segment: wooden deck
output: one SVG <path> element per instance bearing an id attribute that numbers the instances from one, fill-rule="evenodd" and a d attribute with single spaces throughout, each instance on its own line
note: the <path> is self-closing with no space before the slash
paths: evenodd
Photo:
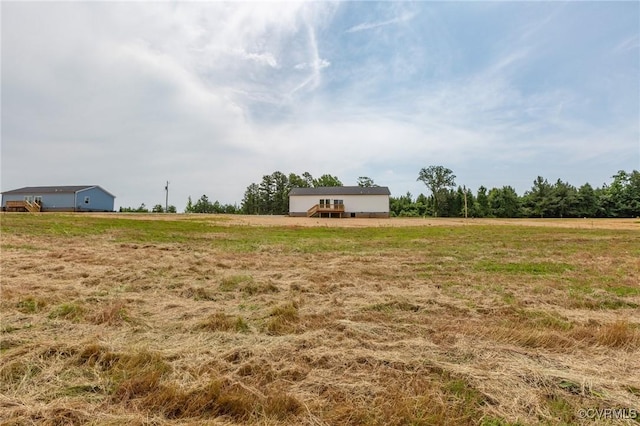
<path id="1" fill-rule="evenodd" d="M 32 213 L 41 211 L 41 207 L 40 203 L 36 202 L 30 202 L 25 200 L 23 201 L 6 201 L 6 210 L 10 212 L 32 212 Z"/>
<path id="2" fill-rule="evenodd" d="M 328 215 L 328 217 L 342 217 L 345 210 L 344 204 L 327 204 L 319 205 L 321 204 L 316 204 L 307 211 L 307 217 L 323 217 L 324 214 Z"/>

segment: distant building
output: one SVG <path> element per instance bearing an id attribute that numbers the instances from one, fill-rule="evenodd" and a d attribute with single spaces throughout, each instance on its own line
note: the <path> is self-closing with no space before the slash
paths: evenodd
<path id="1" fill-rule="evenodd" d="M 289 194 L 289 216 L 323 217 L 344 217 L 357 218 L 361 217 L 372 218 L 389 218 L 389 200 L 390 192 L 387 187 L 375 187 L 344 186 L 340 187 L 292 188 Z"/>
<path id="2" fill-rule="evenodd" d="M 75 211 L 80 212 L 109 212 L 114 211 L 115 196 L 97 185 L 86 185 L 82 186 L 50 186 L 26 187 L 2 193 L 2 211 L 61 212 Z"/>

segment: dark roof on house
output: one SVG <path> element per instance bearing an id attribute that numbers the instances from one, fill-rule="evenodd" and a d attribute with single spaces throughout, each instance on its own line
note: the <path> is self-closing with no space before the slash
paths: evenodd
<path id="1" fill-rule="evenodd" d="M 342 186 L 340 187 L 327 187 L 305 188 L 292 188 L 289 194 L 291 196 L 311 196 L 315 195 L 320 196 L 327 195 L 331 196 L 340 195 L 390 195 L 389 187 L 371 187 L 349 186 Z"/>
<path id="2" fill-rule="evenodd" d="M 2 192 L 2 194 L 35 194 L 40 195 L 44 194 L 61 193 L 75 193 L 84 190 L 94 188 L 99 188 L 106 193 L 112 196 L 114 195 L 110 193 L 97 185 L 81 185 L 77 186 L 47 186 L 25 187 L 13 190 Z"/>

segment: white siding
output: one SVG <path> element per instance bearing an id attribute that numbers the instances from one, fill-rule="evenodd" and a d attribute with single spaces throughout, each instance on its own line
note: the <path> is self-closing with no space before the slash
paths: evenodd
<path id="1" fill-rule="evenodd" d="M 389 213 L 389 196 L 385 195 L 344 195 L 322 196 L 318 195 L 308 196 L 294 195 L 290 197 L 290 213 L 306 213 L 308 209 L 319 203 L 320 199 L 330 199 L 333 205 L 334 200 L 343 200 L 346 213 L 358 213 L 362 212 L 377 213 Z"/>

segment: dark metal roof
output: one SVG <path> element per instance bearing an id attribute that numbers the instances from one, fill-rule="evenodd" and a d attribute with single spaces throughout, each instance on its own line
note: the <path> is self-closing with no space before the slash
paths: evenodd
<path id="1" fill-rule="evenodd" d="M 35 194 L 39 195 L 43 194 L 64 193 L 75 193 L 80 191 L 89 189 L 94 188 L 99 188 L 106 193 L 112 196 L 114 195 L 110 193 L 97 185 L 81 185 L 77 186 L 45 186 L 29 187 L 25 187 L 18 189 L 2 192 L 2 194 Z"/>
<path id="2" fill-rule="evenodd" d="M 320 196 L 327 195 L 331 196 L 340 195 L 390 195 L 389 187 L 371 187 L 349 186 L 342 186 L 340 187 L 327 187 L 305 188 L 292 188 L 289 194 L 291 196 Z"/>

